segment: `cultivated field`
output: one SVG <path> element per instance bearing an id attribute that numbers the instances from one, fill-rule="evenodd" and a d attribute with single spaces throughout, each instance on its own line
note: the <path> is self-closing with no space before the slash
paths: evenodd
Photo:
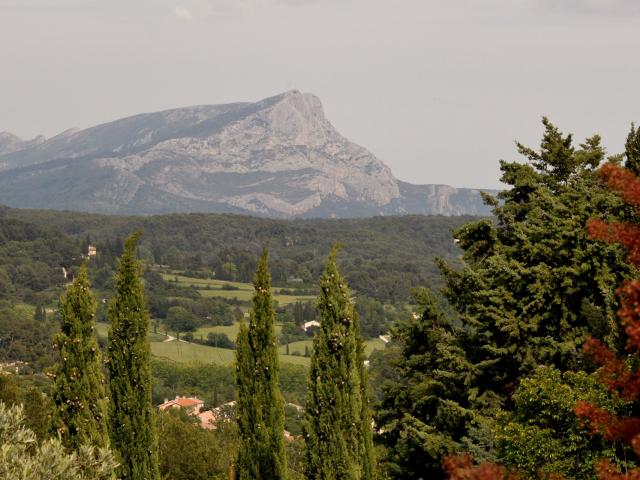
<path id="1" fill-rule="evenodd" d="M 235 298 L 242 301 L 250 301 L 253 294 L 253 285 L 249 283 L 194 278 L 170 273 L 161 273 L 165 281 L 174 282 L 183 287 L 195 287 L 203 297 L 217 297 L 229 299 Z M 278 288 L 273 288 L 274 300 L 281 305 L 285 305 L 299 301 L 305 302 L 315 299 L 315 296 L 305 295 L 291 295 L 279 293 L 284 289 Z"/>

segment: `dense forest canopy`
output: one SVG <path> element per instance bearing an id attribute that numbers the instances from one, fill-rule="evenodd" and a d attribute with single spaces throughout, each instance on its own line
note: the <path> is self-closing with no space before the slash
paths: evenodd
<path id="1" fill-rule="evenodd" d="M 405 301 L 410 298 L 410 289 L 419 286 L 437 286 L 442 284 L 434 259 L 438 256 L 454 262 L 460 253 L 452 238 L 452 232 L 475 217 L 411 216 L 345 220 L 273 220 L 234 215 L 200 214 L 183 214 L 143 217 L 124 217 L 40 210 L 22 210 L 0 207 L 0 287 L 0 291 L 22 290 L 14 292 L 19 298 L 64 282 L 61 266 L 73 263 L 73 258 L 84 252 L 89 241 L 97 246 L 103 263 L 111 265 L 122 250 L 122 240 L 130 232 L 140 230 L 143 234 L 140 240 L 139 255 L 147 264 L 160 264 L 221 279 L 250 282 L 262 247 L 268 243 L 271 254 L 271 271 L 275 285 L 298 284 L 314 285 L 323 268 L 323 259 L 336 241 L 342 245 L 340 263 L 355 292 L 384 302 Z"/>

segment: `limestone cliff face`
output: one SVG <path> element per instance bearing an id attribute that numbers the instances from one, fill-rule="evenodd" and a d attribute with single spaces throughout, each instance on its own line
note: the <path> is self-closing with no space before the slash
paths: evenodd
<path id="1" fill-rule="evenodd" d="M 397 181 L 388 167 L 371 153 L 341 136 L 325 117 L 320 100 L 314 95 L 291 91 L 259 102 L 184 108 L 135 116 L 84 130 L 70 130 L 48 140 L 25 142 L 8 134 L 0 134 L 0 202 L 11 206 L 81 210 L 97 212 L 145 214 L 182 211 L 246 213 L 280 217 L 307 216 L 327 216 L 344 217 L 414 213 L 465 214 L 485 213 L 478 192 L 445 186 L 416 186 Z"/>

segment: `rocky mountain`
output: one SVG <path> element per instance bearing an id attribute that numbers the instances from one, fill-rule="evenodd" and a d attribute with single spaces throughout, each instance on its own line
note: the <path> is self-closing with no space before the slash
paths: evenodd
<path id="1" fill-rule="evenodd" d="M 62 209 L 121 214 L 149 214 L 173 212 L 232 212 L 275 217 L 356 217 L 413 213 L 453 215 L 488 213 L 477 190 L 459 189 L 444 185 L 413 185 L 397 180 L 388 167 L 371 153 L 340 135 L 326 118 L 320 101 L 316 96 L 291 91 L 258 102 L 191 107 L 138 115 L 82 130 L 68 130 L 50 139 L 38 138 L 27 142 L 7 133 L 0 133 L 0 203 L 15 207 Z"/>

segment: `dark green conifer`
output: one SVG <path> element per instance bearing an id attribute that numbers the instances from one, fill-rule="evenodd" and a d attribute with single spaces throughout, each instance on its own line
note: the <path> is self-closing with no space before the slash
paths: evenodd
<path id="1" fill-rule="evenodd" d="M 625 154 L 626 158 L 625 167 L 637 174 L 640 174 L 640 128 L 636 128 L 633 122 L 625 143 Z"/>
<path id="2" fill-rule="evenodd" d="M 36 307 L 34 315 L 34 320 L 44 323 L 47 319 L 46 314 L 46 310 L 43 304 L 38 304 Z"/>
<path id="3" fill-rule="evenodd" d="M 419 290 L 414 293 L 415 299 L 422 312 L 396 324 L 393 329 L 391 348 L 398 349 L 400 354 L 389 364 L 394 373 L 384 382 L 382 402 L 377 406 L 376 421 L 380 428 L 380 441 L 387 447 L 384 465 L 390 478 L 399 479 L 445 479 L 442 462 L 446 455 L 468 451 L 463 441 L 473 414 L 470 408 L 468 385 L 474 368 L 467 359 L 461 344 L 462 331 L 454 326 L 441 312 L 432 293 L 427 290 Z"/>
<path id="4" fill-rule="evenodd" d="M 236 477 L 240 480 L 276 480 L 286 478 L 286 463 L 284 439 L 284 404 L 278 383 L 279 375 L 278 351 L 274 329 L 275 315 L 271 290 L 271 279 L 268 267 L 268 251 L 264 248 L 254 279 L 255 292 L 252 301 L 249 327 L 243 324 L 240 329 L 237 342 L 237 380 L 238 390 L 237 417 L 240 435 L 240 444 L 236 468 Z"/>
<path id="5" fill-rule="evenodd" d="M 445 294 L 464 326 L 466 358 L 474 365 L 474 375 L 467 388 L 474 418 L 466 433 L 467 441 L 477 460 L 496 460 L 494 427 L 490 423 L 498 417 L 497 407 L 512 411 L 514 390 L 522 379 L 542 365 L 553 366 L 561 372 L 589 368 L 581 351 L 586 336 L 598 337 L 617 349 L 621 346 L 614 289 L 631 272 L 619 245 L 603 244 L 590 237 L 585 227 L 589 218 L 629 214 L 620 199 L 603 185 L 596 170 L 606 156 L 597 134 L 574 146 L 571 135 L 565 135 L 547 119 L 543 119 L 544 132 L 540 148 L 534 149 L 518 144 L 518 150 L 529 162 L 501 162 L 502 180 L 509 187 L 499 193 L 496 199 L 486 198 L 493 207 L 494 219 L 477 221 L 462 227 L 454 234 L 464 252 L 461 270 L 440 262 L 446 284 Z M 416 434 L 415 441 L 423 441 Z"/>
<path id="6" fill-rule="evenodd" d="M 59 309 L 61 321 L 61 330 L 54 338 L 54 344 L 59 351 L 60 357 L 55 369 L 52 395 L 56 407 L 54 411 L 53 426 L 58 431 L 65 446 L 74 450 L 87 443 L 100 448 L 109 446 L 107 423 L 108 400 L 106 394 L 105 380 L 102 369 L 101 355 L 94 332 L 96 301 L 89 287 L 86 265 L 83 265 L 77 277 L 59 299 Z"/>
<path id="7" fill-rule="evenodd" d="M 369 393 L 367 369 L 365 363 L 366 358 L 364 346 L 364 341 L 360 333 L 360 325 L 358 316 L 354 307 L 354 316 L 356 329 L 357 347 L 357 363 L 359 370 L 359 375 L 361 394 L 360 429 L 359 435 L 362 464 L 362 480 L 371 480 L 377 477 L 373 442 L 372 419 L 372 414 L 368 399 L 369 399 Z"/>
<path id="8" fill-rule="evenodd" d="M 320 329 L 315 338 L 309 374 L 309 390 L 306 408 L 306 418 L 304 431 L 306 444 L 306 476 L 312 480 L 368 480 L 374 476 L 371 424 L 366 394 L 366 377 L 364 369 L 364 351 L 357 318 L 348 287 L 339 272 L 336 262 L 336 248 L 329 257 L 326 270 L 320 280 L 320 292 L 318 303 Z"/>
<path id="9" fill-rule="evenodd" d="M 109 424 L 111 444 L 117 455 L 120 466 L 118 470 L 118 477 L 128 480 L 155 480 L 159 479 L 158 458 L 158 444 L 154 411 L 151 398 L 152 388 L 151 384 L 150 349 L 147 334 L 149 326 L 149 318 L 143 286 L 140 277 L 140 264 L 136 257 L 136 245 L 139 234 L 133 234 L 126 240 L 124 252 L 118 262 L 115 280 L 116 293 L 109 306 L 109 316 L 111 323 L 109 334 L 107 366 L 110 374 L 110 392 L 111 396 Z"/>

